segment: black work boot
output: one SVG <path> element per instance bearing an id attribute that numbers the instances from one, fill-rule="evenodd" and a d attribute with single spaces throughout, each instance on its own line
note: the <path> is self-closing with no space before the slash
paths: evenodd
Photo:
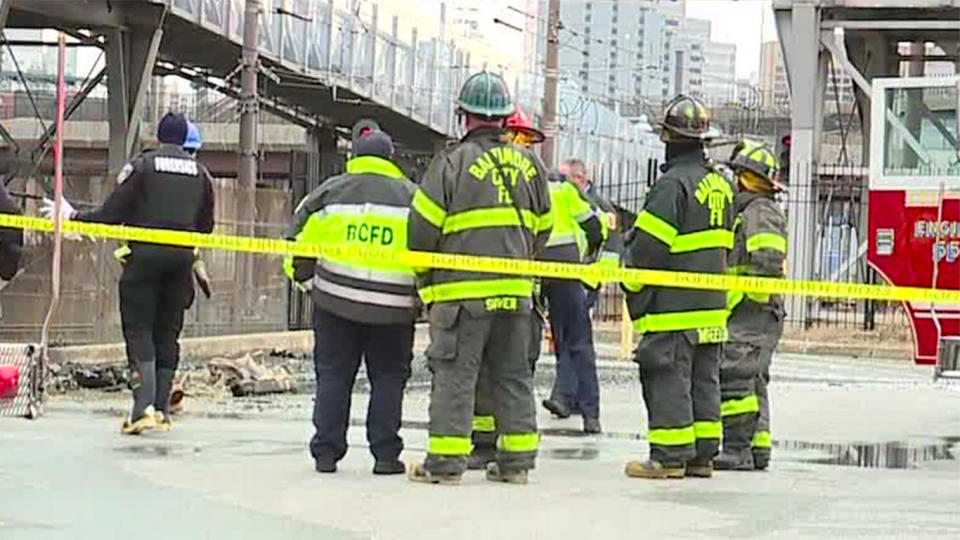
<path id="1" fill-rule="evenodd" d="M 761 449 L 754 448 L 751 452 L 754 469 L 759 471 L 766 470 L 769 465 L 771 454 L 770 449 L 763 448 Z"/>
<path id="2" fill-rule="evenodd" d="M 559 418 L 563 419 L 568 418 L 571 414 L 570 409 L 563 403 L 559 400 L 551 397 L 551 398 L 542 401 L 543 407 Z"/>
<path id="3" fill-rule="evenodd" d="M 754 471 L 754 463 L 753 454 L 749 448 L 740 448 L 738 449 L 730 448 L 725 444 L 722 451 L 714 463 L 715 470 Z"/>
<path id="4" fill-rule="evenodd" d="M 391 460 L 380 460 L 376 461 L 372 472 L 376 475 L 391 475 L 404 474 L 406 471 L 406 467 L 404 463 L 396 459 Z"/>
<path id="5" fill-rule="evenodd" d="M 584 433 L 589 434 L 600 434 L 602 431 L 600 422 L 598 418 L 583 417 L 583 429 Z"/>
<path id="6" fill-rule="evenodd" d="M 714 469 L 713 460 L 697 459 L 686 462 L 685 471 L 685 476 L 700 478 L 708 478 L 712 477 L 713 469 Z"/>
<path id="7" fill-rule="evenodd" d="M 315 460 L 315 470 L 319 473 L 335 473 L 337 470 L 337 461 L 331 458 L 327 457 L 321 457 Z"/>
<path id="8" fill-rule="evenodd" d="M 496 456 L 496 449 L 475 446 L 473 451 L 468 458 L 467 470 L 486 470 L 489 463 L 495 462 Z"/>

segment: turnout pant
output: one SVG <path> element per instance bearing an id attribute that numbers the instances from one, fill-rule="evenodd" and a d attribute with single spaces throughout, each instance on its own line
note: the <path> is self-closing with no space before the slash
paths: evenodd
<path id="1" fill-rule="evenodd" d="M 365 363 L 370 392 L 366 421 L 366 434 L 371 453 L 377 461 L 397 460 L 403 448 L 403 442 L 399 434 L 401 423 L 403 394 L 410 372 L 414 334 L 413 322 L 394 324 L 366 324 L 342 318 L 331 312 L 314 307 L 314 360 L 317 385 L 313 415 L 313 421 L 316 431 L 310 442 L 310 451 L 314 459 L 327 458 L 339 461 L 347 451 L 347 433 L 350 417 L 351 396 L 361 360 Z"/>
<path id="2" fill-rule="evenodd" d="M 650 459 L 666 464 L 683 464 L 691 460 L 704 461 L 712 459 L 718 452 L 721 434 L 719 369 L 722 347 L 718 344 L 699 344 L 696 331 L 649 332 L 643 336 L 636 351 L 636 361 L 639 367 L 643 398 L 647 408 L 650 450 Z"/>
<path id="3" fill-rule="evenodd" d="M 599 418 L 599 386 L 596 367 L 596 359 L 590 318 L 586 303 L 586 294 L 580 282 L 568 280 L 544 280 L 543 287 L 549 306 L 549 315 L 556 351 L 556 378 L 551 394 L 551 399 L 564 403 L 573 411 L 579 410 L 586 418 Z"/>
<path id="4" fill-rule="evenodd" d="M 539 443 L 528 353 L 531 318 L 527 311 L 489 313 L 468 304 L 454 303 L 433 304 L 429 313 L 431 342 L 427 351 L 428 365 L 433 375 L 429 411 L 430 420 L 428 450 L 424 468 L 435 473 L 463 473 L 472 450 L 471 432 L 477 427 L 488 444 L 492 436 L 497 439 L 496 461 L 503 470 L 533 469 Z M 481 407 L 494 413 L 475 416 L 475 392 L 482 373 L 488 390 L 482 390 Z"/>
<path id="5" fill-rule="evenodd" d="M 753 449 L 754 460 L 763 466 L 769 461 L 771 446 L 767 386 L 771 361 L 783 329 L 782 317 L 766 305 L 744 299 L 734 308 L 729 321 L 730 341 L 725 345 L 721 369 L 722 416 L 724 429 L 723 446 L 724 452 L 743 455 Z"/>
<path id="6" fill-rule="evenodd" d="M 473 453 L 480 454 L 492 459 L 496 453 L 496 444 L 498 435 L 496 427 L 495 406 L 493 395 L 493 385 L 488 364 L 481 364 L 476 388 L 472 438 L 473 448 Z M 542 337 L 542 319 L 535 309 L 530 312 L 530 340 L 528 352 L 528 359 L 531 375 L 535 374 L 535 366 L 540 354 Z"/>
<path id="7" fill-rule="evenodd" d="M 193 255 L 191 251 L 168 249 L 153 257 L 138 257 L 136 252 L 124 265 L 119 284 L 119 297 L 122 328 L 131 375 L 134 403 L 131 416 L 135 421 L 151 405 L 159 412 L 167 413 L 175 373 L 179 363 L 179 336 L 183 327 L 184 311 L 192 304 L 194 297 L 192 270 Z"/>

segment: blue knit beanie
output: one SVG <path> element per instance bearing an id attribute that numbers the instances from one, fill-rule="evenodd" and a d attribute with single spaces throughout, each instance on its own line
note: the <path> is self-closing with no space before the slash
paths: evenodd
<path id="1" fill-rule="evenodd" d="M 161 120 L 158 126 L 157 134 L 157 138 L 161 143 L 182 146 L 186 138 L 188 129 L 187 119 L 183 114 L 168 112 Z"/>

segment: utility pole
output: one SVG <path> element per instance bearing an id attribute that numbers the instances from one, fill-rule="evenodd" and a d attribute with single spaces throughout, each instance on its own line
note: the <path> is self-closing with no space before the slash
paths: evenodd
<path id="1" fill-rule="evenodd" d="M 260 0 L 246 0 L 245 4 L 241 69 L 241 85 L 240 108 L 241 117 L 240 130 L 240 151 L 239 177 L 241 189 L 252 192 L 256 189 L 258 143 L 257 138 L 258 116 L 258 86 L 259 64 L 258 50 L 259 34 L 259 17 L 262 10 Z"/>
<path id="2" fill-rule="evenodd" d="M 546 139 L 542 145 L 542 156 L 545 163 L 549 168 L 555 166 L 555 152 L 558 129 L 556 114 L 557 108 L 559 73 L 559 64 L 558 59 L 560 20 L 560 0 L 548 0 L 548 12 L 546 36 L 545 81 L 543 116 Z"/>
<path id="3" fill-rule="evenodd" d="M 257 158 L 258 154 L 258 120 L 259 100 L 258 91 L 259 61 L 258 51 L 259 37 L 259 20 L 262 9 L 260 0 L 245 0 L 241 68 L 240 122 L 239 199 L 237 221 L 239 225 L 237 233 L 244 236 L 254 236 L 257 216 L 256 203 Z M 241 258 L 237 267 L 239 271 L 238 284 L 242 289 L 235 299 L 234 310 L 239 299 L 239 314 L 242 319 L 252 304 L 254 284 L 253 267 L 253 258 L 248 254 L 237 254 Z"/>

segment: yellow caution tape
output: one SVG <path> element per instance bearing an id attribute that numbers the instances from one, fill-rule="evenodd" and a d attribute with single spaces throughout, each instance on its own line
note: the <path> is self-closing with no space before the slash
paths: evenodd
<path id="1" fill-rule="evenodd" d="M 611 267 L 598 264 L 579 264 L 408 251 L 344 244 L 325 244 L 301 243 L 279 239 L 233 236 L 71 221 L 65 221 L 62 228 L 64 234 L 75 233 L 97 238 L 252 253 L 317 258 L 328 256 L 355 259 L 371 259 L 400 263 L 417 268 L 433 268 L 580 280 L 585 279 L 603 282 L 624 282 L 656 286 L 713 290 L 735 290 L 754 293 L 946 304 L 960 304 L 960 290 L 936 289 L 864 284 L 793 280 L 746 276 Z M 52 220 L 35 217 L 0 214 L 0 227 L 53 232 Z"/>

